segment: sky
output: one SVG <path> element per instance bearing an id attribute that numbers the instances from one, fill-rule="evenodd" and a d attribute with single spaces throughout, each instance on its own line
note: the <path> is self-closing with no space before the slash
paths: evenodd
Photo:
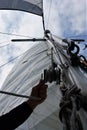
<path id="1" fill-rule="evenodd" d="M 11 39 L 18 38 L 43 38 L 44 34 L 43 28 L 42 19 L 40 16 L 32 15 L 34 14 L 27 13 L 20 11 L 13 11 L 3 10 L 5 11 L 0 10 L 0 89 L 8 74 L 19 59 L 30 47 L 36 43 L 28 42 L 12 42 Z M 83 50 L 84 47 L 87 42 L 87 4 L 86 0 L 61 0 L 44 0 L 44 14 L 45 28 L 50 30 L 52 34 L 62 38 L 64 37 L 69 38 L 84 38 L 86 41 L 80 45 L 81 49 L 80 53 L 84 55 L 87 59 L 87 49 Z M 11 34 L 17 34 L 15 35 L 10 35 Z M 9 35 L 7 35 L 8 32 Z"/>

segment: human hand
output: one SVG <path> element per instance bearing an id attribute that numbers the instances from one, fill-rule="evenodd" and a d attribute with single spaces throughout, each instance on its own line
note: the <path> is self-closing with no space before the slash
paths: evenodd
<path id="1" fill-rule="evenodd" d="M 45 100 L 47 96 L 47 92 L 48 84 L 47 86 L 43 80 L 42 79 L 39 83 L 39 84 L 34 87 L 33 88 L 31 93 L 31 97 L 35 97 L 39 99 L 36 100 L 34 99 L 30 99 L 27 101 L 28 105 L 32 108 L 32 110 L 38 105 L 45 101 Z"/>

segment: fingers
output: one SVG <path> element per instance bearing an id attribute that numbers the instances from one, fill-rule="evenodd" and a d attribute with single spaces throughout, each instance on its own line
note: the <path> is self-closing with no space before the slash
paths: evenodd
<path id="1" fill-rule="evenodd" d="M 38 89 L 45 84 L 44 80 L 40 80 L 39 84 L 38 84 L 33 88 L 38 88 Z"/>
<path id="2" fill-rule="evenodd" d="M 41 80 L 37 86 L 33 87 L 31 94 L 31 95 L 42 99 L 46 99 L 47 95 L 47 91 L 48 85 L 47 86 L 43 80 Z"/>
<path id="3" fill-rule="evenodd" d="M 40 86 L 46 85 L 45 84 L 44 80 L 40 80 L 39 85 Z"/>
<path id="4" fill-rule="evenodd" d="M 44 81 L 45 80 L 40 80 L 39 84 L 36 86 L 35 87 L 39 89 L 40 87 L 44 87 L 46 85 Z"/>
<path id="5" fill-rule="evenodd" d="M 28 101 L 29 107 L 30 105 L 33 110 L 37 105 L 38 105 L 44 102 L 47 97 L 47 92 L 48 84 L 47 86 L 43 80 L 40 80 L 39 84 L 37 86 L 33 87 L 31 94 L 31 96 L 32 96 L 40 99 L 38 100 L 31 99 L 33 100 L 29 99 Z"/>
<path id="6" fill-rule="evenodd" d="M 39 97 L 42 99 L 46 99 L 47 95 L 47 90 L 48 86 L 46 85 L 42 86 L 41 87 L 39 90 Z"/>

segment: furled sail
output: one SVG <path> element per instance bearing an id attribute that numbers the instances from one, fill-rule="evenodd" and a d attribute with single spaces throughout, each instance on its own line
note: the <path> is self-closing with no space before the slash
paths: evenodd
<path id="1" fill-rule="evenodd" d="M 42 0 L 0 0 L 0 9 L 3 10 L 19 10 L 28 12 L 38 15 L 42 16 Z"/>

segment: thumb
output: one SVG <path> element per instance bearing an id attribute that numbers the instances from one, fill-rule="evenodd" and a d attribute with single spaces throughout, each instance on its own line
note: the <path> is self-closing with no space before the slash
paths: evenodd
<path id="1" fill-rule="evenodd" d="M 44 80 L 40 80 L 38 85 L 37 86 L 38 88 L 44 85 L 45 85 L 45 84 Z"/>

